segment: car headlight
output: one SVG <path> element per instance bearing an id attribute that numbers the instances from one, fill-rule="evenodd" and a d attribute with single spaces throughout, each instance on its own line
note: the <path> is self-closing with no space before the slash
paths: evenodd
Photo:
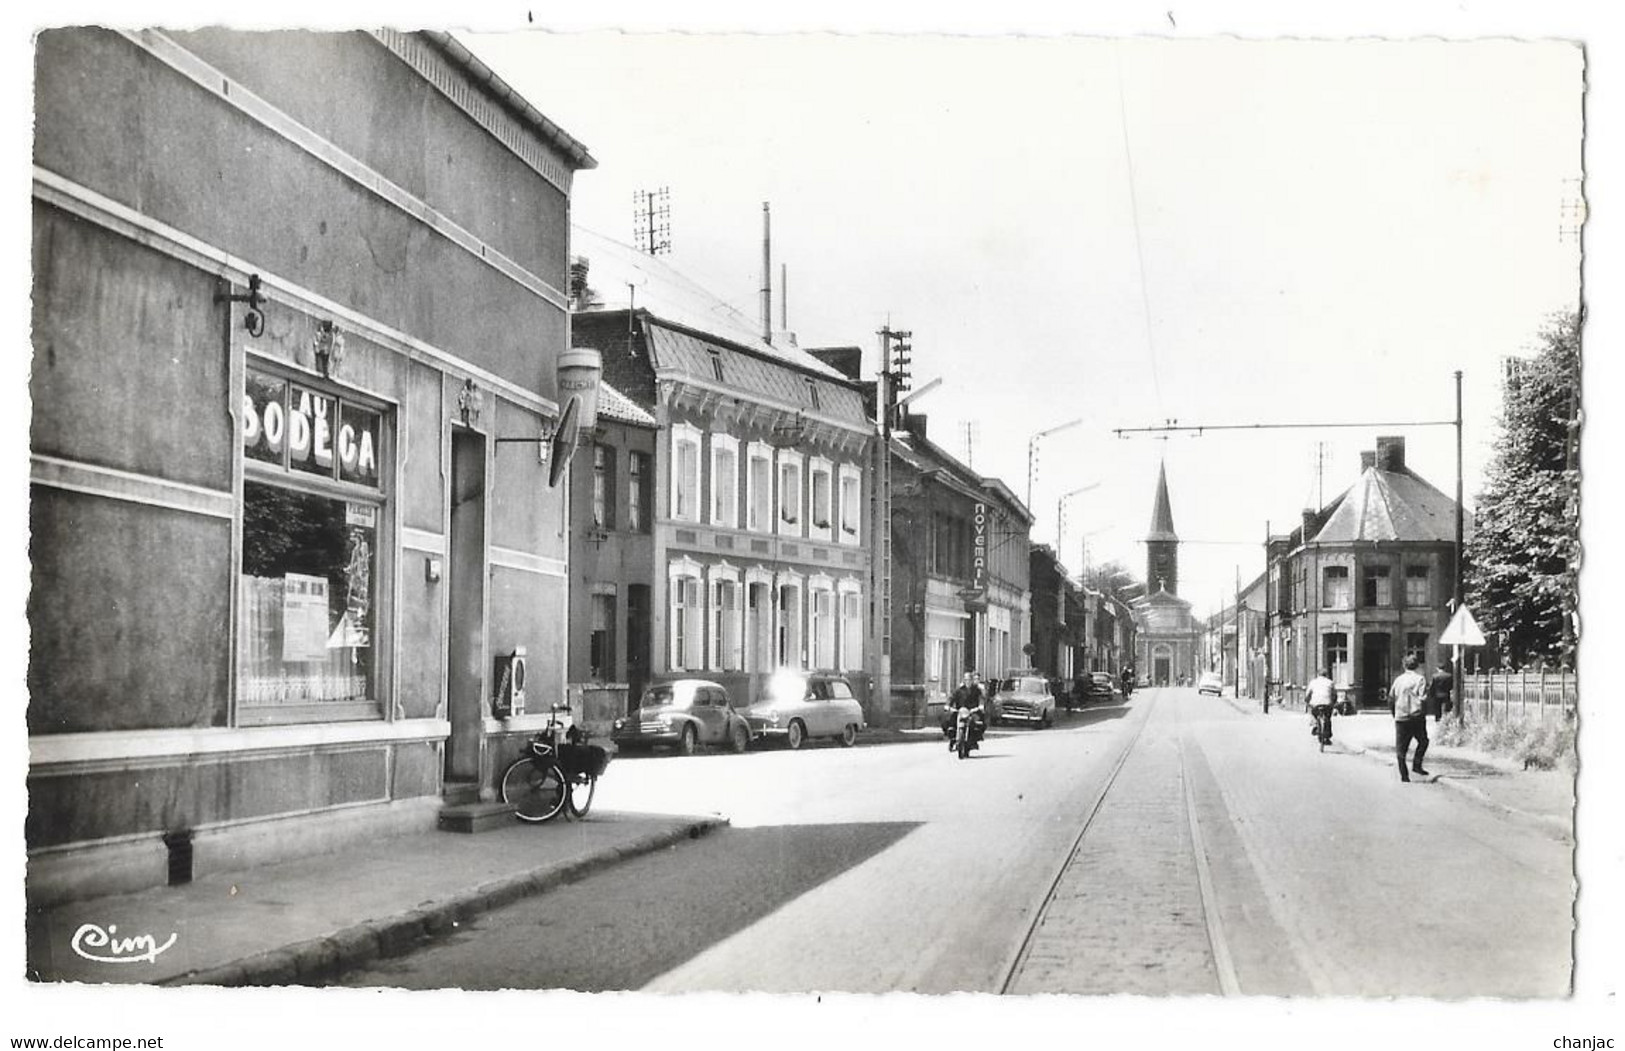
<path id="1" fill-rule="evenodd" d="M 779 724 L 780 716 L 778 712 L 771 712 L 767 717 L 768 724 L 775 727 Z"/>
<path id="2" fill-rule="evenodd" d="M 613 723 L 613 730 L 623 730 L 627 721 L 623 718 L 616 718 Z"/>

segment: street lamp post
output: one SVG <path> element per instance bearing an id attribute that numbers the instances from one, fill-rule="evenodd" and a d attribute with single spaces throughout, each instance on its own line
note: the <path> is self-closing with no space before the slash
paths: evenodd
<path id="1" fill-rule="evenodd" d="M 1066 501 L 1071 498 L 1099 487 L 1101 483 L 1097 481 L 1083 486 L 1068 492 L 1057 500 L 1057 529 L 1055 543 L 1057 558 L 1059 558 L 1063 539 L 1064 506 Z"/>
<path id="2" fill-rule="evenodd" d="M 1079 418 L 1036 433 L 1028 441 L 1028 473 L 1026 497 L 1026 506 L 1030 509 L 1032 505 L 1035 470 L 1035 459 L 1037 448 L 1037 443 L 1042 439 L 1066 429 L 1079 425 L 1085 421 Z"/>

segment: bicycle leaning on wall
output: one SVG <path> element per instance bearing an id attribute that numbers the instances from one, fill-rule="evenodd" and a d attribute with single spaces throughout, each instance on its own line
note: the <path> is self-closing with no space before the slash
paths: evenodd
<path id="1" fill-rule="evenodd" d="M 603 747 L 582 743 L 580 730 L 572 724 L 567 729 L 557 716 L 569 709 L 568 705 L 553 705 L 547 726 L 527 742 L 524 753 L 507 768 L 501 780 L 502 801 L 515 807 L 515 816 L 521 821 L 538 823 L 550 820 L 562 811 L 575 818 L 584 817 L 590 808 L 598 779 L 607 769 L 609 755 Z"/>

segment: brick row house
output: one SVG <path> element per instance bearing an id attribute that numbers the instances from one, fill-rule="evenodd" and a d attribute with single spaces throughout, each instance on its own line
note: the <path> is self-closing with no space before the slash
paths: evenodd
<path id="1" fill-rule="evenodd" d="M 651 517 L 647 612 L 650 677 L 700 676 L 723 684 L 738 704 L 759 699 L 771 674 L 779 668 L 843 671 L 867 704 L 869 674 L 871 421 L 858 382 L 797 345 L 789 332 L 765 338 L 744 317 L 661 261 L 607 238 L 578 229 L 576 243 L 590 288 L 573 318 L 573 344 L 602 352 L 605 383 L 655 422 L 652 463 L 622 458 L 615 470 L 640 473 Z M 624 601 L 613 616 L 627 620 Z"/>
<path id="2" fill-rule="evenodd" d="M 568 210 L 573 173 L 594 164 L 587 152 L 445 33 L 119 32 L 87 28 L 43 31 L 36 39 L 32 203 L 32 314 L 27 883 L 31 903 L 118 891 L 318 850 L 368 834 L 433 828 L 447 786 L 489 787 L 536 720 L 494 715 L 496 658 L 526 650 L 532 688 L 558 697 L 565 682 L 566 565 L 565 496 L 537 451 L 562 411 L 560 363 L 568 351 Z"/>
<path id="3" fill-rule="evenodd" d="M 1362 453 L 1360 478 L 1321 510 L 1304 510 L 1300 527 L 1268 541 L 1268 571 L 1273 603 L 1270 618 L 1276 664 L 1271 677 L 1284 683 L 1290 700 L 1319 672 L 1326 672 L 1363 707 L 1384 707 L 1387 690 L 1407 655 L 1415 653 L 1430 667 L 1447 660 L 1437 640 L 1450 619 L 1456 561 L 1454 501 L 1406 467 L 1404 437 L 1378 437 L 1375 449 Z M 1471 536 L 1472 519 L 1467 515 L 1464 529 Z"/>

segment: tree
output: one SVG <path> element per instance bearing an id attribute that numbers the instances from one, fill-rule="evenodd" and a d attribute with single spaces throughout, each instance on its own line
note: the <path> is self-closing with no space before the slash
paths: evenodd
<path id="1" fill-rule="evenodd" d="M 1534 659 L 1572 665 L 1579 564 L 1579 382 L 1581 314 L 1556 315 L 1538 335 L 1538 349 L 1532 358 L 1509 360 L 1503 382 L 1503 408 L 1485 489 L 1479 494 L 1474 533 L 1468 544 L 1464 591 L 1487 636 L 1503 638 L 1503 656 L 1517 666 Z"/>

